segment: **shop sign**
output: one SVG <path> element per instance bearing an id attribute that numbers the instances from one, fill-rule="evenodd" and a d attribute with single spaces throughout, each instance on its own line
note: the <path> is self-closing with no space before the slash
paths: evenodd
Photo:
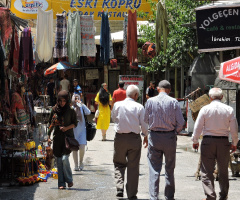
<path id="1" fill-rule="evenodd" d="M 151 9 L 150 4 L 147 0 L 12 0 L 11 5 L 11 11 L 21 18 L 26 19 L 37 19 L 37 8 L 40 7 L 45 11 L 53 9 L 54 19 L 57 13 L 63 13 L 68 14 L 69 11 L 73 12 L 77 12 L 81 15 L 93 15 L 95 20 L 101 20 L 101 14 L 103 10 L 108 12 L 110 20 L 123 20 L 125 15 L 129 9 L 133 11 L 137 10 L 138 11 L 142 11 L 147 14 L 151 13 Z M 138 20 L 145 20 L 145 19 L 138 17 Z M 157 1 L 159 0 L 152 0 Z"/>
<path id="2" fill-rule="evenodd" d="M 119 81 L 121 81 L 125 82 L 124 87 L 124 89 L 127 89 L 128 86 L 134 84 L 132 85 L 136 85 L 139 88 L 140 92 L 140 94 L 138 100 L 139 103 L 143 103 L 143 98 L 144 82 L 144 76 L 142 75 L 119 75 Z"/>
<path id="3" fill-rule="evenodd" d="M 240 4 L 231 4 L 229 5 L 216 6 L 218 5 L 200 7 L 196 9 L 197 34 L 198 40 L 198 52 L 204 52 L 219 51 L 231 49 L 240 49 Z"/>
<path id="4" fill-rule="evenodd" d="M 99 78 L 98 69 L 87 69 L 89 70 L 85 70 L 86 78 L 86 80 L 98 79 Z"/>
<path id="5" fill-rule="evenodd" d="M 237 57 L 237 58 L 227 61 L 223 63 L 221 63 L 220 71 L 219 72 L 219 78 L 222 80 L 230 81 L 232 82 L 239 83 L 240 85 L 240 57 Z"/>

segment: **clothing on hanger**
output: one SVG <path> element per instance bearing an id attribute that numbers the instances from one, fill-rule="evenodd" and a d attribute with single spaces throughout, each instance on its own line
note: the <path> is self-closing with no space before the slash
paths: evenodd
<path id="1" fill-rule="evenodd" d="M 95 39 L 95 32 L 94 21 L 94 17 L 89 15 L 83 15 L 80 17 L 81 25 L 81 48 L 82 46 L 81 56 L 85 56 L 96 57 L 96 52 L 97 52 L 96 48 Z"/>
<path id="2" fill-rule="evenodd" d="M 134 13 L 130 10 L 128 12 L 128 20 L 127 37 L 127 57 L 129 61 L 130 62 L 134 62 L 137 57 L 137 49 L 138 51 L 137 44 L 137 14 L 136 9 Z"/>
<path id="3" fill-rule="evenodd" d="M 163 43 L 164 53 L 166 53 L 167 45 L 167 39 L 169 32 L 168 22 L 167 17 L 167 13 L 165 8 L 164 7 L 160 1 L 157 5 L 156 22 L 155 37 L 156 51 L 156 52 L 158 55 L 161 49 L 161 38 L 163 34 Z"/>
<path id="4" fill-rule="evenodd" d="M 109 39 L 110 36 L 108 35 L 110 34 L 109 27 L 109 23 L 108 14 L 107 12 L 103 12 L 102 15 L 101 27 L 100 36 L 100 59 L 105 65 L 108 64 L 109 60 L 109 55 L 110 51 L 109 50 L 110 46 Z"/>
<path id="5" fill-rule="evenodd" d="M 66 41 L 68 56 L 69 61 L 71 64 L 75 64 L 77 63 L 81 53 L 81 32 L 80 21 L 80 17 L 78 13 L 77 12 L 73 13 L 69 12 L 71 13 L 68 16 L 67 33 L 66 37 Z"/>
<path id="6" fill-rule="evenodd" d="M 6 39 L 7 41 L 11 35 L 12 31 L 12 28 L 10 16 L 10 11 L 9 9 L 4 7 L 0 7 L 0 21 L 1 35 L 3 46 L 5 46 Z"/>
<path id="7" fill-rule="evenodd" d="M 128 19 L 128 15 L 126 14 L 124 15 L 123 28 L 123 45 L 122 54 L 123 56 L 127 56 L 127 33 Z"/>
<path id="8" fill-rule="evenodd" d="M 11 69 L 11 71 L 17 74 L 18 72 L 18 68 L 19 62 L 18 64 L 19 58 L 19 49 L 20 49 L 19 45 L 19 41 L 17 29 L 16 27 L 13 27 L 13 32 L 11 41 L 11 45 L 9 61 L 9 65 Z"/>
<path id="9" fill-rule="evenodd" d="M 37 16 L 37 27 L 36 46 L 36 50 L 38 54 L 38 58 L 42 61 L 46 62 L 50 60 L 52 56 L 53 42 L 53 10 L 45 11 L 43 11 L 39 6 Z"/>
<path id="10" fill-rule="evenodd" d="M 53 55 L 54 58 L 63 58 L 67 56 L 67 48 L 65 44 L 66 40 L 67 28 L 67 23 L 65 14 L 57 14 L 56 26 L 55 41 L 55 45 Z"/>

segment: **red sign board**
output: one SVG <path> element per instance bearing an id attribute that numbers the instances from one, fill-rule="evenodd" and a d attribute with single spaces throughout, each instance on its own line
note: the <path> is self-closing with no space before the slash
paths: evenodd
<path id="1" fill-rule="evenodd" d="M 240 57 L 238 57 L 231 60 L 227 61 L 223 63 L 221 63 L 221 67 L 219 73 L 219 78 L 222 80 L 230 81 L 232 82 L 239 83 L 240 85 Z"/>

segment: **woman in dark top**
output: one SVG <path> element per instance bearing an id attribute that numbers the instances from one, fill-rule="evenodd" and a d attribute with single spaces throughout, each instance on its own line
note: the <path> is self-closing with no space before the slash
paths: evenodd
<path id="1" fill-rule="evenodd" d="M 76 112 L 70 107 L 69 102 L 69 96 L 67 91 L 63 90 L 58 93 L 57 104 L 54 106 L 50 115 L 50 120 L 49 118 L 50 125 L 48 133 L 48 142 L 51 142 L 50 136 L 53 129 L 54 129 L 53 138 L 53 152 L 56 157 L 57 157 L 58 179 L 58 188 L 61 189 L 65 189 L 66 185 L 66 181 L 68 183 L 68 187 L 72 187 L 73 186 L 73 182 L 72 173 L 69 161 L 69 156 L 71 152 L 65 148 L 65 136 L 71 137 L 74 138 L 73 128 L 77 126 L 77 121 Z"/>

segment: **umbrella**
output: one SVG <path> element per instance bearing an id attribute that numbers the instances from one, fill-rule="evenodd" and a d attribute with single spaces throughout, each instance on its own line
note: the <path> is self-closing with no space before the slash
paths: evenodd
<path id="1" fill-rule="evenodd" d="M 222 80 L 224 80 L 240 84 L 240 57 L 238 57 L 231 60 L 221 63 L 221 65 L 219 73 L 219 78 Z"/>
<path id="2" fill-rule="evenodd" d="M 60 62 L 53 65 L 47 69 L 45 70 L 44 75 L 45 76 L 49 76 L 47 75 L 53 74 L 58 70 L 65 70 L 73 68 L 77 68 L 79 66 L 75 65 L 72 65 L 69 63 L 65 61 L 61 62 Z"/>

